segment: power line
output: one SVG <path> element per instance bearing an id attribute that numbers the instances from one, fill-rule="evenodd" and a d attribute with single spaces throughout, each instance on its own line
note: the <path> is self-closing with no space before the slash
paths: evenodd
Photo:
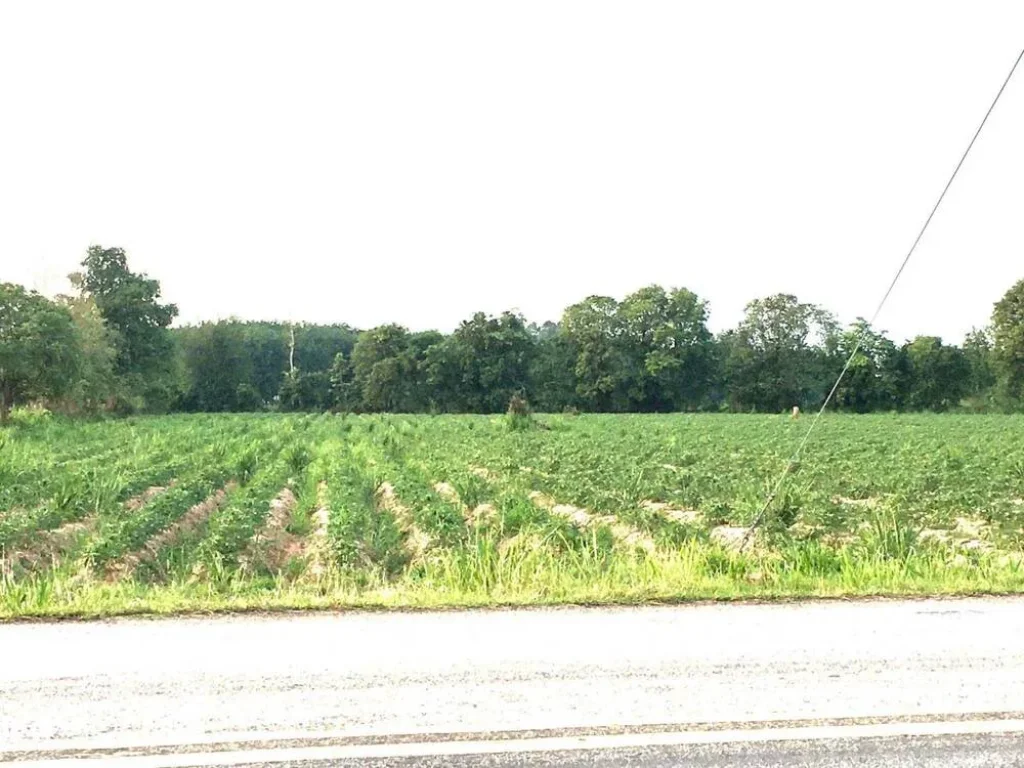
<path id="1" fill-rule="evenodd" d="M 873 326 L 903 273 L 929 225 L 968 156 L 986 123 L 1024 56 L 1024 50 L 1019 54 L 951 175 L 883 296 L 869 322 L 863 329 L 852 352 L 801 441 L 744 537 L 741 547 L 745 547 L 755 530 L 759 527 L 790 473 L 796 465 L 805 446 L 823 414 L 830 403 L 843 379 L 863 345 L 871 326 Z"/>

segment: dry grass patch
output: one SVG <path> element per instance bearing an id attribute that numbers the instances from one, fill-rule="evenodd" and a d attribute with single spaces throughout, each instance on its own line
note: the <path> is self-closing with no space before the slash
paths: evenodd
<path id="1" fill-rule="evenodd" d="M 644 500 L 640 506 L 645 510 L 661 517 L 671 522 L 682 525 L 691 526 L 700 525 L 704 520 L 703 514 L 697 510 L 690 510 L 674 508 L 671 504 L 649 500 Z"/>
<path id="2" fill-rule="evenodd" d="M 488 468 L 481 466 L 470 466 L 469 469 L 471 473 L 484 480 L 491 481 L 497 479 L 497 476 Z"/>
<path id="3" fill-rule="evenodd" d="M 290 488 L 283 488 L 270 504 L 270 510 L 265 524 L 252 537 L 241 559 L 243 568 L 255 569 L 262 568 L 274 572 L 280 572 L 291 560 L 304 556 L 304 548 L 301 538 L 286 531 L 291 520 L 297 501 Z"/>
<path id="4" fill-rule="evenodd" d="M 328 532 L 330 512 L 327 500 L 327 493 L 328 487 L 326 481 L 320 481 L 317 490 L 317 507 L 313 513 L 313 529 L 308 539 L 303 542 L 307 564 L 305 573 L 314 578 L 321 578 L 327 571 L 330 546 Z"/>
<path id="5" fill-rule="evenodd" d="M 411 562 L 416 563 L 422 561 L 426 553 L 433 543 L 429 535 L 417 526 L 412 511 L 398 498 L 393 486 L 390 482 L 385 481 L 377 488 L 377 495 L 378 509 L 388 512 L 393 516 L 399 529 L 403 534 L 403 546 Z"/>

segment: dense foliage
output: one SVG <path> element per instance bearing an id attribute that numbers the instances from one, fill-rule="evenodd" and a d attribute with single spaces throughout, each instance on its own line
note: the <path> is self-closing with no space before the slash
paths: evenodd
<path id="1" fill-rule="evenodd" d="M 845 330 L 827 310 L 783 294 L 752 300 L 739 326 L 717 336 L 708 331 L 708 304 L 690 290 L 646 286 L 623 299 L 593 295 L 566 308 L 560 320 L 538 326 L 509 311 L 496 317 L 477 312 L 451 333 L 417 332 L 392 324 L 360 331 L 348 326 L 226 320 L 170 329 L 178 308 L 161 302 L 159 281 L 131 271 L 122 249 L 92 246 L 72 282 L 78 293 L 53 302 L 9 283 L 0 286 L 0 412 L 3 419 L 14 404 L 40 400 L 65 411 L 307 411 L 500 413 L 514 396 L 524 397 L 536 411 L 663 412 L 710 410 L 769 412 L 818 407 L 852 354 L 851 366 L 835 394 L 835 407 L 851 412 L 1019 409 L 1024 401 L 1024 280 L 1013 287 L 995 307 L 991 327 L 971 332 L 959 347 L 932 336 L 921 336 L 900 345 L 859 319 Z"/>

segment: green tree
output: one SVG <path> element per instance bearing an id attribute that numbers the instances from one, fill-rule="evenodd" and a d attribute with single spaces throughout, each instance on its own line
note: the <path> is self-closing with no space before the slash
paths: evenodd
<path id="1" fill-rule="evenodd" d="M 529 329 L 535 340 L 535 352 L 532 359 L 529 375 L 530 384 L 528 388 L 532 402 L 538 411 L 547 412 L 558 412 L 570 408 L 579 407 L 579 399 L 576 393 L 576 382 L 574 370 L 574 351 L 571 343 L 558 324 L 550 321 L 541 326 L 531 325 Z"/>
<path id="2" fill-rule="evenodd" d="M 435 390 L 431 375 L 430 361 L 432 352 L 444 344 L 447 337 L 435 330 L 410 333 L 407 352 L 410 368 L 410 379 L 407 394 L 406 409 L 412 412 L 421 412 L 431 410 L 442 410 L 443 395 Z"/>
<path id="3" fill-rule="evenodd" d="M 995 367 L 991 334 L 990 329 L 973 329 L 966 337 L 962 348 L 970 369 L 969 381 L 967 389 L 967 395 L 976 407 L 983 408 L 990 404 L 996 381 Z"/>
<path id="4" fill-rule="evenodd" d="M 330 371 L 320 371 L 304 372 L 297 368 L 292 372 L 286 373 L 279 392 L 278 399 L 280 408 L 285 411 L 326 411 L 332 406 L 332 384 Z"/>
<path id="5" fill-rule="evenodd" d="M 107 327 L 115 334 L 117 349 L 116 372 L 122 380 L 124 388 L 153 407 L 169 396 L 169 380 L 172 373 L 172 359 L 173 343 L 167 329 L 178 313 L 174 304 L 163 304 L 158 301 L 161 294 L 159 281 L 129 270 L 125 251 L 119 248 L 106 248 L 96 245 L 90 247 L 82 264 L 84 271 L 77 279 L 83 296 L 93 299 Z"/>
<path id="6" fill-rule="evenodd" d="M 296 349 L 295 354 L 295 363 L 297 367 L 308 373 L 329 371 L 335 357 L 339 353 L 350 356 L 358 337 L 358 332 L 347 325 L 329 325 L 301 324 L 295 326 Z"/>
<path id="7" fill-rule="evenodd" d="M 378 327 L 360 333 L 352 352 L 352 382 L 359 395 L 361 408 L 370 411 L 394 412 L 400 410 L 406 404 L 409 387 L 409 377 L 413 369 L 409 353 L 409 333 L 404 327 L 392 324 Z"/>
<path id="8" fill-rule="evenodd" d="M 834 380 L 832 375 L 837 357 L 838 329 L 834 317 L 820 307 L 799 302 L 793 295 L 779 294 L 749 303 L 744 317 L 737 329 L 724 335 L 722 340 L 725 348 L 725 371 L 730 405 L 736 409 L 776 412 L 795 406 L 807 407 L 820 404 Z"/>
<path id="9" fill-rule="evenodd" d="M 444 381 L 450 389 L 450 401 L 457 410 L 480 413 L 504 412 L 512 395 L 525 391 L 529 383 L 529 372 L 534 350 L 534 340 L 521 316 L 507 312 L 498 317 L 491 317 L 478 312 L 469 320 L 463 322 L 443 343 L 443 348 L 431 357 L 430 364 L 436 368 L 432 382 L 437 383 L 436 367 L 440 360 L 446 368 Z"/>
<path id="10" fill-rule="evenodd" d="M 279 393 L 283 377 L 288 368 L 288 347 L 287 332 L 283 324 L 267 322 L 246 322 L 243 327 L 243 335 L 242 344 L 250 364 L 251 383 L 258 393 L 261 403 L 269 405 Z"/>
<path id="11" fill-rule="evenodd" d="M 354 380 L 354 374 L 351 362 L 343 353 L 337 353 L 329 371 L 330 391 L 330 406 L 338 410 L 348 412 L 357 411 L 361 405 L 361 395 Z"/>
<path id="12" fill-rule="evenodd" d="M 602 296 L 592 296 L 567 308 L 562 317 L 561 328 L 571 350 L 577 395 L 584 409 L 604 412 L 628 409 L 629 361 L 624 355 L 621 340 L 623 333 L 622 320 L 618 312 L 618 304 L 613 298 Z"/>
<path id="13" fill-rule="evenodd" d="M 707 304 L 686 288 L 669 291 L 653 284 L 627 296 L 617 307 L 622 333 L 619 340 L 623 359 L 628 361 L 625 374 L 629 382 L 630 409 L 665 411 L 696 408 L 707 397 L 713 368 L 713 338 L 707 327 Z"/>
<path id="14" fill-rule="evenodd" d="M 880 410 L 893 410 L 899 408 L 899 379 L 898 360 L 899 352 L 895 344 L 882 333 L 875 332 L 864 319 L 859 318 L 838 338 L 837 363 L 843 366 L 859 343 L 859 350 L 850 363 L 850 367 L 837 388 L 834 401 L 837 408 L 862 413 Z"/>
<path id="15" fill-rule="evenodd" d="M 261 404 L 260 395 L 252 382 L 251 363 L 243 344 L 245 333 L 244 326 L 235 320 L 205 323 L 182 330 L 176 335 L 187 372 L 187 388 L 181 399 L 181 405 L 186 411 L 223 412 L 257 410 Z"/>
<path id="16" fill-rule="evenodd" d="M 13 283 L 0 283 L 0 423 L 7 423 L 14 405 L 26 399 L 36 397 L 58 397 L 67 391 L 73 379 L 78 362 L 75 328 L 69 311 L 35 292 Z"/>
<path id="17" fill-rule="evenodd" d="M 999 396 L 1009 407 L 1020 407 L 1024 402 L 1024 279 L 1013 286 L 995 306 L 992 319 L 993 353 L 993 360 Z"/>
<path id="18" fill-rule="evenodd" d="M 74 374 L 65 394 L 76 410 L 88 413 L 96 413 L 115 399 L 117 394 L 117 382 L 115 370 L 117 352 L 115 335 L 107 328 L 93 299 L 79 296 L 59 296 L 57 302 L 67 309 L 71 316 L 76 337 L 77 363 Z"/>
<path id="19" fill-rule="evenodd" d="M 960 348 L 943 344 L 941 338 L 930 336 L 918 336 L 903 347 L 908 365 L 908 376 L 904 382 L 904 400 L 906 407 L 912 410 L 945 411 L 957 406 L 969 391 L 970 367 L 969 361 Z"/>

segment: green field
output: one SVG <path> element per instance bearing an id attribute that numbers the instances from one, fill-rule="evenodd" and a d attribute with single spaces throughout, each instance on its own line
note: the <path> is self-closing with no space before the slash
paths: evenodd
<path id="1" fill-rule="evenodd" d="M 99 422 L 47 421 L 0 430 L 0 617 L 294 607 L 491 605 L 886 594 L 1005 592 L 1024 589 L 1024 418 L 1011 416 L 888 415 L 824 417 L 762 529 L 742 551 L 736 546 L 809 422 L 780 416 L 713 415 L 539 416 L 528 430 L 511 430 L 503 416 L 202 415 L 141 418 Z"/>

